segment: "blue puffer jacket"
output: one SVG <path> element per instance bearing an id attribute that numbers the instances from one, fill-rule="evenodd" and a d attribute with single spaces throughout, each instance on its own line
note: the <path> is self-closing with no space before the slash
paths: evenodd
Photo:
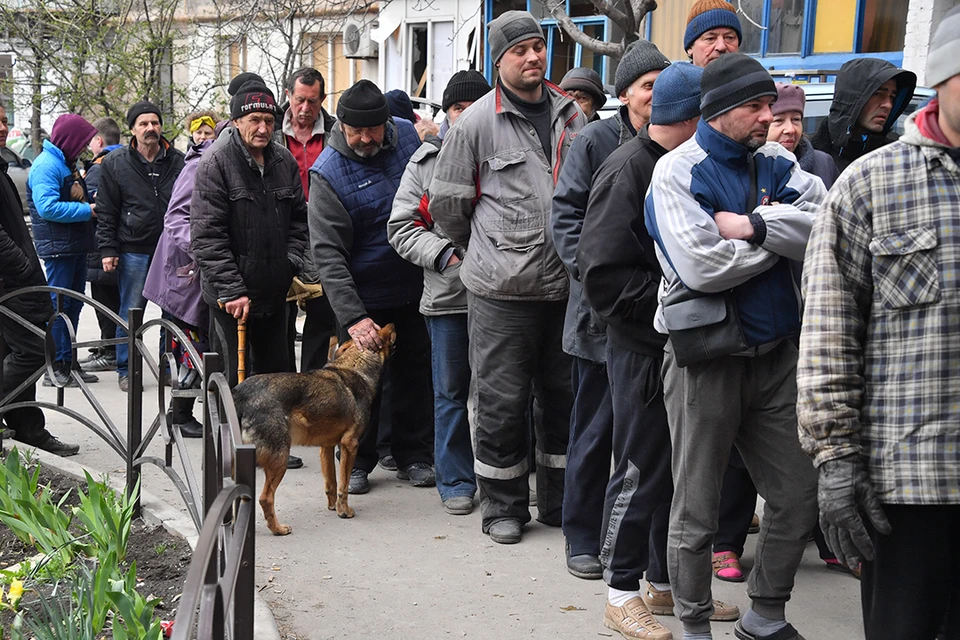
<path id="1" fill-rule="evenodd" d="M 95 227 L 91 222 L 91 211 L 88 203 L 73 201 L 70 196 L 70 190 L 75 180 L 61 150 L 47 140 L 43 143 L 43 150 L 32 166 L 27 183 L 27 197 L 35 244 L 40 258 L 44 259 L 65 256 L 84 254 L 95 249 L 94 236 Z"/>
<path id="2" fill-rule="evenodd" d="M 346 252 L 349 273 L 362 306 L 347 310 L 354 306 L 337 294 L 337 278 L 331 278 L 327 265 L 331 256 L 327 251 L 314 256 L 321 273 L 321 280 L 342 323 L 346 326 L 364 316 L 367 309 L 389 309 L 418 301 L 422 291 L 422 270 L 400 257 L 387 240 L 387 224 L 395 196 L 408 161 L 421 144 L 413 124 L 401 119 L 396 119 L 387 127 L 383 150 L 371 158 L 359 158 L 347 145 L 338 124 L 328 137 L 328 144 L 311 169 L 328 184 L 332 194 L 349 216 L 351 229 L 341 238 L 344 244 L 337 252 Z M 318 235 L 331 236 L 336 234 L 315 227 L 315 209 L 327 224 L 335 215 L 336 203 L 330 201 L 322 191 L 317 191 L 315 200 L 313 186 L 309 202 L 311 214 L 311 240 L 315 247 Z"/>

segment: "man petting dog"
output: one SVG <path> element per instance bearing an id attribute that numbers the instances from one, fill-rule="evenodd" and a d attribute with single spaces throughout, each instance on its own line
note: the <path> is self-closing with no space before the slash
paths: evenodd
<path id="1" fill-rule="evenodd" d="M 253 374 L 290 371 L 289 353 L 286 344 L 286 294 L 294 276 L 302 271 L 306 243 L 306 203 L 297 163 L 289 151 L 271 140 L 277 110 L 274 95 L 263 85 L 252 81 L 239 89 L 231 104 L 231 117 L 235 126 L 227 129 L 201 159 L 192 196 L 191 246 L 200 269 L 203 297 L 211 309 L 211 344 L 222 357 L 231 386 L 237 385 L 238 320 L 246 321 L 247 371 Z"/>
<path id="2" fill-rule="evenodd" d="M 341 95 L 337 108 L 338 121 L 327 138 L 327 144 L 310 171 L 309 232 L 314 259 L 324 289 L 339 322 L 360 349 L 377 351 L 383 346 L 379 328 L 393 322 L 400 343 L 396 354 L 387 364 L 384 374 L 393 388 L 389 399 L 393 430 L 391 448 L 398 467 L 397 477 L 419 487 L 434 487 L 433 452 L 433 420 L 429 337 L 417 306 L 422 292 L 423 270 L 400 257 L 387 240 L 387 220 L 407 163 L 420 146 L 420 138 L 411 122 L 391 118 L 387 102 L 379 88 L 368 80 L 360 80 Z M 349 484 L 351 495 L 369 492 L 368 475 L 379 461 L 376 448 L 381 398 L 379 392 L 370 413 L 370 423 L 362 439 Z"/>

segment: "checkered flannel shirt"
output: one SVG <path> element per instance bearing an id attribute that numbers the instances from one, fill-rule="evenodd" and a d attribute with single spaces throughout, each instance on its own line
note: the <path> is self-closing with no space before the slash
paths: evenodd
<path id="1" fill-rule="evenodd" d="M 922 137 L 911 119 L 904 138 L 851 164 L 831 190 L 811 234 L 804 265 L 805 307 L 798 368 L 798 414 L 801 443 L 816 464 L 851 455 L 865 456 L 873 483 L 883 502 L 909 504 L 960 504 L 960 281 L 960 168 L 939 144 Z"/>

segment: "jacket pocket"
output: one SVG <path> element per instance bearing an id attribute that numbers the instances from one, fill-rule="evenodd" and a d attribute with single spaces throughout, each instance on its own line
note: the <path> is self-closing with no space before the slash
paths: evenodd
<path id="1" fill-rule="evenodd" d="M 873 257 L 873 276 L 875 285 L 886 309 L 904 309 L 936 302 L 940 299 L 939 271 L 936 258 L 938 239 L 936 229 L 931 227 L 922 227 L 899 233 L 875 237 L 870 242 L 869 249 Z"/>
<path id="2" fill-rule="evenodd" d="M 498 190 L 497 200 L 505 205 L 532 199 L 536 197 L 536 188 L 533 182 L 527 162 L 527 154 L 521 150 L 509 150 L 489 158 L 487 162 L 496 181 Z"/>
<path id="3" fill-rule="evenodd" d="M 485 230 L 486 234 L 496 248 L 501 251 L 506 251 L 529 252 L 544 244 L 545 240 L 545 232 L 543 228 L 538 229 L 518 230 Z"/>

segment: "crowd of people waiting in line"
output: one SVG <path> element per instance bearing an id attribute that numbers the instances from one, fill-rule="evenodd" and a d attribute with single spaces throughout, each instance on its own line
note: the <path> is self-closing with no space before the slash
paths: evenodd
<path id="1" fill-rule="evenodd" d="M 866 639 L 960 639 L 960 345 L 950 332 L 960 324 L 957 284 L 960 217 L 960 7 L 946 14 L 931 43 L 925 76 L 938 97 L 909 117 L 900 140 L 893 129 L 914 94 L 916 75 L 877 58 L 857 58 L 839 69 L 831 111 L 810 138 L 803 132 L 804 92 L 797 85 L 777 84 L 758 61 L 738 52 L 743 32 L 733 6 L 722 0 L 697 0 L 683 35 L 690 62 L 672 62 L 643 39 L 628 47 L 614 74 L 620 109 L 607 120 L 597 115 L 607 96 L 596 71 L 573 68 L 558 87 L 545 81 L 546 45 L 539 22 L 527 12 L 509 11 L 489 23 L 488 43 L 499 76 L 494 88 L 476 71 L 457 71 L 442 93 L 443 125 L 418 119 L 406 95 L 362 79 L 339 96 L 335 118 L 324 110 L 324 77 L 312 67 L 296 71 L 284 87 L 285 107 L 255 73 L 239 74 L 230 84 L 230 118 L 206 110 L 187 117 L 191 143 L 186 156 L 164 139 L 160 109 L 139 101 L 126 114 L 132 142 L 121 146 L 118 123 L 66 114 L 58 118 L 29 176 L 32 242 L 10 179 L 0 179 L 0 265 L 5 293 L 42 283 L 91 294 L 121 317 L 150 300 L 202 351 L 218 351 L 236 385 L 237 321 L 245 319 L 250 373 L 294 371 L 297 307 L 305 312 L 300 372 L 324 366 L 331 337 L 378 349 L 380 327 L 393 322 L 399 338 L 350 479 L 350 493 L 366 493 L 378 462 L 415 486 L 436 486 L 447 514 L 470 515 L 478 493 L 482 530 L 497 544 L 519 543 L 534 504 L 537 521 L 564 529 L 568 572 L 609 586 L 603 624 L 628 638 L 673 638 L 655 616 L 678 615 L 685 640 L 709 640 L 712 621 L 733 621 L 740 640 L 799 640 L 784 614 L 804 548 L 812 536 L 826 565 L 860 576 Z M 57 353 L 47 385 L 97 381 L 94 372 L 116 371 L 121 390 L 129 390 L 126 345 L 97 350 L 81 363 L 70 352 L 82 304 L 67 297 L 52 329 Z M 5 395 L 20 386 L 45 360 L 41 341 L 9 320 L 3 324 Z M 64 456 L 79 451 L 47 432 L 41 410 L 22 407 L 3 416 L 18 440 Z M 54 313 L 48 294 L 24 294 L 8 300 L 9 310 L 43 328 Z M 712 578 L 748 583 L 749 611 L 712 599 Z M 169 420 L 188 437 L 202 435 L 190 398 L 172 401 Z M 749 531 L 758 531 L 756 560 L 748 578 L 739 560 Z M 187 351 L 176 344 L 180 385 L 199 382 Z M 101 337 L 123 337 L 122 329 L 101 316 Z M 87 146 L 95 157 L 82 176 L 76 162 Z M 755 512 L 758 493 L 766 502 L 759 523 Z M 5 143 L 6 117 L 0 110 L 0 144 Z M 17 399 L 34 400 L 32 384 Z"/>

